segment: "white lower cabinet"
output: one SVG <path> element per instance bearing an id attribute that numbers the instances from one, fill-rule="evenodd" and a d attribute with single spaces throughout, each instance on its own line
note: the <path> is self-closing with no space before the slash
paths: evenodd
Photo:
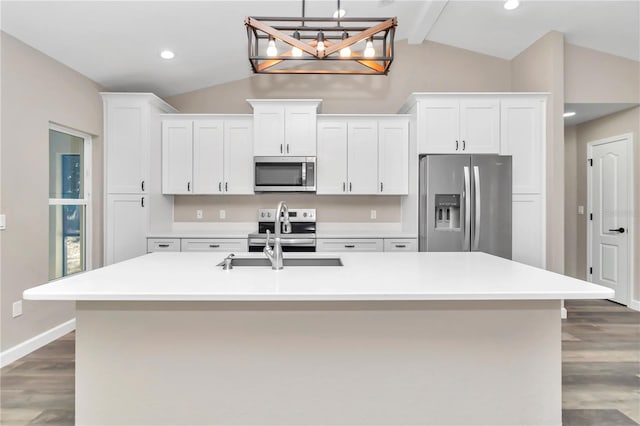
<path id="1" fill-rule="evenodd" d="M 238 238 L 199 239 L 181 239 L 181 251 L 188 252 L 201 252 L 205 251 L 222 252 L 248 252 L 248 240 L 239 238 Z"/>
<path id="2" fill-rule="evenodd" d="M 316 249 L 317 252 L 383 252 L 383 239 L 379 238 L 347 239 L 338 239 L 331 238 L 327 239 L 318 239 Z"/>
<path id="3" fill-rule="evenodd" d="M 147 241 L 147 252 L 149 253 L 161 251 L 170 252 L 180 252 L 180 238 L 164 238 L 166 239 L 158 238 L 148 238 Z"/>
<path id="4" fill-rule="evenodd" d="M 387 252 L 400 251 L 413 252 L 417 252 L 418 248 L 417 239 L 411 238 L 401 238 L 397 239 L 385 238 L 384 241 L 384 251 Z"/>
<path id="5" fill-rule="evenodd" d="M 512 260 L 520 262 L 534 267 L 545 268 L 545 234 L 544 213 L 540 194 L 513 194 L 512 199 Z"/>
<path id="6" fill-rule="evenodd" d="M 105 223 L 106 244 L 105 249 L 105 264 L 107 265 L 142 255 L 147 254 L 146 237 L 148 220 L 146 202 L 148 197 L 144 195 L 118 194 L 114 195 L 110 194 L 107 198 L 107 217 Z"/>

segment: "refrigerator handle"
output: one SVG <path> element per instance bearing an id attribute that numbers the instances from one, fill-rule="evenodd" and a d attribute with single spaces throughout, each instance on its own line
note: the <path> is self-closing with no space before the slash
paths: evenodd
<path id="1" fill-rule="evenodd" d="M 464 241 L 462 250 L 465 251 L 469 250 L 470 239 L 471 215 L 471 199 L 470 182 L 470 178 L 469 167 L 464 166 L 464 192 L 463 196 L 464 200 L 465 217 L 464 232 Z"/>
<path id="2" fill-rule="evenodd" d="M 475 216 L 474 237 L 473 250 L 478 250 L 479 248 L 480 225 L 481 205 L 480 181 L 479 170 L 479 166 L 474 166 L 474 176 L 475 198 Z"/>

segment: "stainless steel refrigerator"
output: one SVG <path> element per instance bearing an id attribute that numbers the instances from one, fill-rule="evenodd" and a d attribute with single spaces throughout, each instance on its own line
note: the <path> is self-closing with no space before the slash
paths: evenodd
<path id="1" fill-rule="evenodd" d="M 419 251 L 480 251 L 510 259 L 512 255 L 512 160 L 510 156 L 487 155 L 425 155 L 420 158 Z"/>

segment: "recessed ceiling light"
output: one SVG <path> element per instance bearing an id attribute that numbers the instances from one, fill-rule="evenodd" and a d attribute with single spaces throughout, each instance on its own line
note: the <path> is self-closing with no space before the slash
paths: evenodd
<path id="1" fill-rule="evenodd" d="M 568 117 L 572 117 L 576 115 L 576 112 L 571 111 L 569 112 L 565 112 L 563 115 L 563 117 L 567 118 Z"/>
<path id="2" fill-rule="evenodd" d="M 345 16 L 346 15 L 346 11 L 343 9 L 339 9 L 335 11 L 333 15 L 333 18 L 341 18 Z"/>
<path id="3" fill-rule="evenodd" d="M 519 5 L 519 0 L 506 0 L 504 4 L 504 8 L 507 10 L 512 10 L 516 9 Z"/>
<path id="4" fill-rule="evenodd" d="M 160 56 L 164 59 L 173 59 L 175 56 L 174 52 L 169 50 L 163 50 L 160 54 Z"/>

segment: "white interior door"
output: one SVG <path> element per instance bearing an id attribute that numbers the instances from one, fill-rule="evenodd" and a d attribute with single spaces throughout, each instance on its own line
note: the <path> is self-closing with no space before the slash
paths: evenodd
<path id="1" fill-rule="evenodd" d="M 592 216 L 589 222 L 591 239 L 590 248 L 592 264 L 591 278 L 592 282 L 612 288 L 615 292 L 614 301 L 627 305 L 629 294 L 629 271 L 630 261 L 629 238 L 630 204 L 628 176 L 630 172 L 629 161 L 630 151 L 627 137 L 595 142 L 590 147 L 592 163 L 590 169 L 590 204 Z"/>

